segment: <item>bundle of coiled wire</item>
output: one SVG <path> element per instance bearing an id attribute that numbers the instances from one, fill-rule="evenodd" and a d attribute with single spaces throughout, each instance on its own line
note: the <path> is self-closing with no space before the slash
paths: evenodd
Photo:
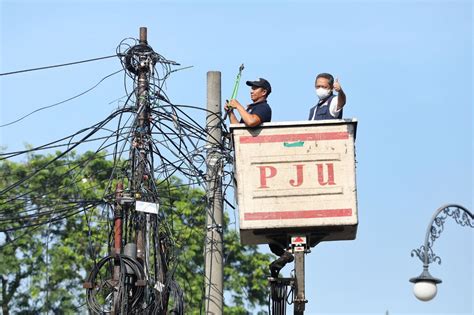
<path id="1" fill-rule="evenodd" d="M 137 305 L 143 295 L 144 285 L 137 285 L 129 286 L 129 280 L 139 284 L 145 284 L 146 278 L 144 270 L 141 264 L 134 258 L 121 254 L 111 255 L 105 257 L 98 262 L 90 274 L 86 281 L 87 286 L 87 301 L 90 311 L 96 314 L 110 313 L 112 311 L 113 295 L 117 296 L 114 307 L 115 310 L 120 310 L 120 314 L 139 313 L 142 305 Z M 101 279 L 100 270 L 109 269 L 104 272 L 113 272 L 114 267 L 119 267 L 118 279 L 112 280 L 107 276 L 105 280 Z M 105 288 L 111 288 L 110 293 L 106 296 L 100 295 Z M 133 294 L 128 294 L 132 287 L 134 291 Z M 128 302 L 129 297 L 132 299 Z M 128 309 L 123 308 L 128 307 Z"/>

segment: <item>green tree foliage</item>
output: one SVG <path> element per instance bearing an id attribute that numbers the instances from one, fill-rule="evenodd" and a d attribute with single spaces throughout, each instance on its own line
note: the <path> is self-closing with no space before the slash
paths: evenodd
<path id="1" fill-rule="evenodd" d="M 25 163 L 4 161 L 0 162 L 0 190 L 5 191 L 0 197 L 1 231 L 1 242 L 0 271 L 2 275 L 2 308 L 4 314 L 25 311 L 35 313 L 50 311 L 57 312 L 67 310 L 73 312 L 84 298 L 82 283 L 86 270 L 92 268 L 94 262 L 92 253 L 99 254 L 100 247 L 93 248 L 93 244 L 107 244 L 106 227 L 107 223 L 101 215 L 105 209 L 95 205 L 104 191 L 113 163 L 106 161 L 104 154 L 87 153 L 82 156 L 69 155 L 58 159 L 59 153 L 48 155 L 30 155 Z M 94 235 L 94 242 L 90 241 L 87 235 Z M 36 175 L 22 182 L 30 175 L 35 173 Z"/>
<path id="2" fill-rule="evenodd" d="M 111 209 L 102 202 L 108 198 L 113 184 L 110 180 L 112 174 L 122 169 L 106 158 L 105 153 L 88 152 L 82 155 L 70 154 L 66 156 L 58 153 L 45 155 L 29 155 L 26 162 L 0 161 L 0 247 L 1 301 L 3 314 L 22 313 L 85 313 L 85 291 L 82 287 L 83 281 L 97 260 L 107 255 L 112 218 Z M 171 234 L 175 260 L 171 271 L 185 292 L 186 314 L 199 314 L 203 308 L 205 219 L 206 207 L 205 193 L 201 190 L 184 185 L 180 180 L 174 178 L 168 182 L 159 183 L 161 210 L 165 213 L 167 227 Z M 242 246 L 236 231 L 227 229 L 228 221 L 226 217 L 225 238 L 225 260 L 224 279 L 226 294 L 225 314 L 248 314 L 250 310 L 265 305 L 268 294 L 266 275 L 271 255 L 259 253 L 255 246 Z"/>

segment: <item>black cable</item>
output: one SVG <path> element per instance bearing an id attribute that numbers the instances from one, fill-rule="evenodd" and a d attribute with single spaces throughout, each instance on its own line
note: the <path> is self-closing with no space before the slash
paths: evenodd
<path id="1" fill-rule="evenodd" d="M 72 207 L 64 209 L 60 209 L 60 211 L 56 210 L 56 213 L 60 213 L 63 214 L 55 217 L 54 217 L 42 222 L 33 223 L 29 224 L 23 224 L 20 226 L 0 230 L 0 232 L 4 233 L 14 231 L 31 227 L 34 227 L 51 223 L 60 221 L 66 218 L 73 216 L 78 213 L 82 212 L 85 209 L 89 209 L 97 205 L 98 204 L 89 204 L 88 206 L 78 210 L 77 207 Z"/>
<path id="2" fill-rule="evenodd" d="M 96 124 L 94 129 L 81 139 L 81 141 L 75 144 L 71 147 L 65 151 L 61 153 L 53 159 L 43 166 L 43 168 L 45 168 L 50 165 L 57 160 L 64 156 L 68 153 L 70 152 L 81 143 L 86 140 L 94 134 L 99 130 L 108 122 L 114 118 L 114 117 L 120 113 L 120 111 L 116 111 L 107 117 L 107 118 L 100 122 Z M 39 169 L 34 172 L 23 178 L 17 182 L 0 191 L 0 195 L 1 195 L 7 192 L 23 183 L 37 174 L 42 169 Z"/>
<path id="3" fill-rule="evenodd" d="M 95 159 L 96 155 L 99 151 L 92 155 L 88 159 L 69 163 L 65 162 L 54 166 L 65 166 L 67 167 L 72 166 L 67 172 L 61 175 L 60 181 L 62 182 L 62 179 L 68 175 L 77 168 L 81 168 L 80 172 L 76 174 L 76 177 L 82 173 L 86 164 Z M 25 198 L 34 193 L 42 191 L 44 187 L 39 187 L 37 188 L 28 190 L 20 194 L 15 194 L 13 198 L 8 199 L 8 195 L 4 201 L 3 195 L 0 199 L 3 202 L 0 202 L 0 206 L 11 203 L 18 200 L 25 202 L 29 201 L 30 198 Z M 66 183 L 62 185 L 57 187 L 51 187 L 56 191 L 60 191 L 63 187 L 68 187 Z M 68 184 L 73 184 L 75 185 L 81 181 L 82 181 L 82 178 L 77 180 L 76 181 L 73 177 L 73 181 Z M 94 175 L 99 175 L 106 170 L 95 172 Z M 95 186 L 89 186 L 88 189 L 93 189 L 100 185 L 98 184 Z M 111 154 L 103 156 L 106 157 L 111 155 Z M 42 167 L 40 167 L 40 170 L 45 169 Z M 37 169 L 30 170 L 35 172 Z M 47 193 L 49 191 L 44 191 Z M 0 209 L 0 214 L 2 212 Z"/>
<path id="4" fill-rule="evenodd" d="M 117 57 L 121 57 L 118 55 L 112 55 L 108 56 L 95 58 L 79 61 L 62 64 L 41 67 L 28 69 L 15 71 L 3 73 L 0 73 L 0 76 L 10 75 L 15 74 L 33 71 L 48 69 L 53 68 L 66 66 L 83 63 L 100 60 L 110 58 Z"/>
<path id="5" fill-rule="evenodd" d="M 70 206 L 63 209 L 68 209 L 75 208 L 80 205 L 89 204 L 98 204 L 104 202 L 101 200 L 79 200 L 77 201 L 73 201 L 62 203 L 57 203 L 53 205 L 45 205 L 42 207 L 32 209 L 21 212 L 15 212 L 16 216 L 12 216 L 4 218 L 0 218 L 0 224 L 6 224 L 6 222 L 17 223 L 23 220 L 36 220 L 43 216 L 48 216 L 55 213 L 65 211 L 58 207 L 68 205 Z M 43 209 L 51 209 L 53 210 L 41 211 Z M 34 212 L 38 212 L 36 213 L 29 214 L 29 212 Z M 23 215 L 17 215 L 23 213 L 27 213 Z"/>
<path id="6" fill-rule="evenodd" d="M 42 169 L 50 169 L 57 166 L 54 164 L 80 144 L 92 141 L 92 134 L 96 140 L 102 142 L 96 152 L 112 147 L 113 164 L 110 176 L 101 200 L 97 200 L 97 205 L 103 204 L 101 220 L 105 220 L 111 209 L 110 204 L 114 198 L 113 183 L 119 180 L 124 182 L 124 193 L 134 197 L 136 192 L 142 193 L 146 201 L 159 202 L 161 210 L 165 208 L 170 217 L 165 212 L 160 210 L 160 215 L 149 215 L 151 222 L 150 229 L 145 233 L 151 233 L 153 262 L 145 270 L 147 279 L 159 278 L 164 286 L 162 293 L 152 288 L 152 283 L 147 283 L 143 293 L 132 292 L 128 301 L 128 292 L 123 285 L 119 285 L 117 294 L 122 298 L 123 313 L 156 312 L 167 309 L 167 302 L 178 313 L 185 312 L 182 307 L 184 298 L 174 278 L 178 265 L 183 264 L 183 253 L 188 240 L 180 238 L 180 233 L 197 227 L 200 222 L 193 217 L 189 218 L 184 213 L 180 214 L 174 208 L 174 193 L 178 196 L 192 196 L 196 184 L 204 186 L 209 180 L 202 170 L 206 165 L 205 152 L 218 151 L 223 155 L 217 165 L 223 165 L 232 160 L 229 153 L 224 146 L 208 147 L 209 131 L 184 111 L 188 109 L 198 110 L 209 115 L 214 114 L 195 106 L 171 104 L 163 89 L 171 72 L 170 65 L 161 63 L 161 70 L 155 69 L 148 74 L 150 83 L 147 97 L 149 101 L 156 101 L 151 112 L 155 116 L 149 126 L 150 130 L 146 132 L 139 131 L 137 121 L 138 113 L 137 105 L 129 105 L 133 101 L 138 102 L 137 86 L 134 80 L 134 91 L 129 94 L 124 107 L 99 123 L 81 132 L 51 145 L 59 145 L 69 140 L 64 151 L 31 174 L 6 188 L 2 192 L 7 193 L 25 183 Z M 86 210 L 82 207 L 85 200 L 78 199 L 76 204 L 70 204 L 53 201 L 53 205 L 39 207 L 42 213 L 22 212 L 23 219 L 17 213 L 15 217 L 3 217 L 9 222 L 21 219 L 26 223 L 26 231 L 33 231 L 38 227 L 33 224 L 43 223 L 50 214 L 48 224 L 77 214 L 83 211 L 89 226 L 88 243 L 94 242 Z M 132 241 L 132 233 L 143 216 L 129 208 L 123 215 L 123 242 Z M 59 177 L 72 176 L 72 184 L 77 183 L 81 172 L 76 173 L 76 169 L 85 167 L 87 160 L 68 164 L 69 170 Z M 90 310 L 103 311 L 102 307 L 95 305 L 93 299 L 101 288 L 94 287 L 88 294 L 88 303 Z M 136 168 L 139 164 L 151 178 L 146 185 L 143 180 L 136 178 Z M 204 201 L 190 204 L 198 214 L 208 210 Z M 118 115 L 118 124 L 116 130 L 109 130 L 104 127 Z M 131 145 L 137 134 L 144 139 L 143 145 L 138 147 Z M 142 293 L 146 297 L 147 309 L 141 309 L 137 301 L 142 298 Z M 112 239 L 113 225 L 112 220 L 108 220 L 109 238 L 109 247 Z M 127 76 L 135 80 L 135 75 L 129 71 L 123 58 L 121 59 Z M 122 160 L 126 143 L 130 143 L 129 157 Z M 181 234 L 194 237 L 198 234 L 206 235 L 206 226 L 200 232 Z M 232 173 L 223 172 L 221 180 L 232 180 Z M 110 131 L 109 137 L 100 137 L 96 134 L 101 130 Z M 181 217 L 184 221 L 182 225 L 172 226 L 173 220 Z M 120 282 L 125 275 L 124 268 L 126 263 L 121 261 Z M 123 123 L 122 116 L 126 113 L 132 113 L 131 117 Z M 118 49 L 134 47 L 122 42 Z M 162 56 L 156 55 L 159 64 Z M 74 142 L 79 133 L 82 137 Z M 169 104 L 160 106 L 160 101 Z M 223 192 L 231 185 L 227 183 Z M 100 267 L 92 271 L 99 273 Z M 8 158 L 13 155 L 0 155 Z M 172 300 L 177 303 L 173 307 Z M 20 206 L 27 204 L 20 202 Z"/>
<path id="7" fill-rule="evenodd" d="M 38 147 L 26 150 L 10 152 L 0 153 L 0 161 L 24 154 L 31 153 L 38 151 L 52 149 L 56 149 L 78 143 L 79 142 L 70 142 L 66 144 L 55 144 L 51 143 L 49 144 L 43 145 L 40 147 Z M 83 143 L 93 142 L 109 138 L 111 136 L 100 136 L 102 137 L 88 139 L 82 142 Z M 118 133 L 117 138 L 121 135 L 119 134 Z M 101 129 L 105 130 L 107 129 L 103 128 Z M 58 142 L 59 141 L 55 141 L 54 143 Z"/>
<path id="8" fill-rule="evenodd" d="M 0 124 L 0 128 L 8 126 L 20 121 L 29 116 L 33 114 L 42 110 L 57 106 L 61 104 L 65 103 L 81 96 L 87 93 L 95 88 L 106 79 L 124 70 L 122 69 L 108 75 L 103 78 L 96 84 L 92 87 L 74 96 L 62 101 L 46 106 L 39 108 L 21 117 L 11 122 L 1 125 Z"/>

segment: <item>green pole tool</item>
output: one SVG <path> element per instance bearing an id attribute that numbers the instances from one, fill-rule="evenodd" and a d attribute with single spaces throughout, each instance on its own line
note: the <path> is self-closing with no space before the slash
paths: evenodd
<path id="1" fill-rule="evenodd" d="M 233 91 L 231 98 L 231 100 L 236 98 L 237 96 L 241 75 L 242 72 L 244 68 L 244 64 L 241 64 L 240 68 L 239 66 L 239 71 L 237 76 L 236 79 Z"/>
<path id="2" fill-rule="evenodd" d="M 234 86 L 234 87 L 231 98 L 230 98 L 231 100 L 236 98 L 237 96 L 238 91 L 240 82 L 241 75 L 243 70 L 244 70 L 244 64 L 240 64 L 242 65 L 239 68 L 239 72 L 238 72 Z M 223 118 L 224 122 L 227 117 L 228 113 L 230 110 L 229 108 L 229 110 L 225 112 L 225 114 Z M 226 103 L 228 103 L 228 100 L 226 100 Z"/>

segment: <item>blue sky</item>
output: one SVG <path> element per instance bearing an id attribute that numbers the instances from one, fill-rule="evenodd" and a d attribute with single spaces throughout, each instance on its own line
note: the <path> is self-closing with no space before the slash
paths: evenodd
<path id="1" fill-rule="evenodd" d="M 153 49 L 168 58 L 194 68 L 175 73 L 167 82 L 167 95 L 176 103 L 206 107 L 206 71 L 222 71 L 223 98 L 230 97 L 239 65 L 245 63 L 242 81 L 263 77 L 271 81 L 273 93 L 268 100 L 273 109 L 273 121 L 306 120 L 310 106 L 315 104 L 314 77 L 318 72 L 329 72 L 338 77 L 348 99 L 344 117 L 356 117 L 359 122 L 356 142 L 359 221 L 357 240 L 323 243 L 313 249 L 306 262 L 307 314 L 385 314 L 386 309 L 392 314 L 472 314 L 474 310 L 473 231 L 449 221 L 434 250 L 443 260 L 441 265 L 431 265 L 430 272 L 443 280 L 435 300 L 425 303 L 415 300 L 408 278 L 421 274 L 421 262 L 410 256 L 410 251 L 423 243 L 426 227 L 434 211 L 444 203 L 459 203 L 472 210 L 473 178 L 472 148 L 473 140 L 472 50 L 473 8 L 471 1 L 134 1 L 1 1 L 1 72 L 37 67 L 111 55 L 123 37 L 138 37 L 139 26 L 148 26 L 148 40 Z M 0 124 L 5 124 L 37 108 L 63 100 L 92 87 L 103 77 L 121 68 L 117 58 L 92 63 L 0 77 Z M 96 89 L 81 98 L 33 115 L 13 125 L 0 128 L 1 145 L 11 151 L 22 148 L 25 143 L 40 145 L 72 133 L 102 119 L 117 107 L 116 99 L 124 95 L 122 75 L 107 80 Z M 250 101 L 247 86 L 241 84 L 238 98 L 243 104 Z"/>

